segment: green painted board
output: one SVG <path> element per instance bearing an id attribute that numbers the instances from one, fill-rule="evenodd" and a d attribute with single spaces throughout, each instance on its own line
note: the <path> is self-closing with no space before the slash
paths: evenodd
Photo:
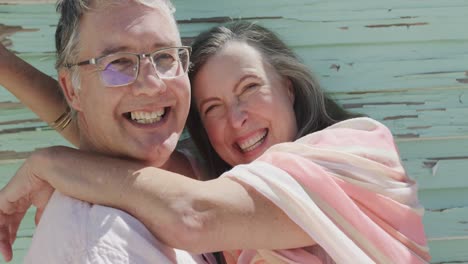
<path id="1" fill-rule="evenodd" d="M 468 35 L 465 28 L 468 23 L 468 1 L 412 0 L 379 1 L 371 0 L 240 0 L 236 1 L 204 0 L 195 1 L 175 0 L 176 12 L 182 36 L 188 41 L 199 33 L 218 23 L 238 19 L 250 20 L 275 30 L 296 52 L 315 73 L 325 90 L 348 110 L 365 114 L 382 122 L 390 128 L 395 136 L 402 160 L 410 176 L 416 180 L 420 187 L 420 200 L 426 208 L 424 222 L 434 263 L 468 263 L 468 174 Z M 7 182 L 31 151 L 52 145 L 70 145 L 48 127 L 4 89 L 0 89 L 0 186 Z M 53 37 L 58 17 L 53 4 L 35 4 L 1 5 L 7 0 L 0 0 L 0 41 L 2 37 L 2 28 L 20 26 L 20 31 L 8 36 L 7 41 L 18 55 L 55 78 L 54 62 L 55 58 Z M 14 263 L 20 263 L 30 241 L 34 227 L 34 210 L 30 210 L 25 222 L 21 225 L 18 240 L 14 247 L 15 255 Z"/>

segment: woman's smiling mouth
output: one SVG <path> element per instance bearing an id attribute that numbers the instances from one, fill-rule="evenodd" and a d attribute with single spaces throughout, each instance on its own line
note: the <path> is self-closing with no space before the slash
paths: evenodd
<path id="1" fill-rule="evenodd" d="M 244 140 L 239 140 L 236 144 L 240 149 L 243 153 L 249 152 L 255 149 L 263 143 L 268 133 L 268 129 L 264 129 L 264 130 L 258 132 Z"/>

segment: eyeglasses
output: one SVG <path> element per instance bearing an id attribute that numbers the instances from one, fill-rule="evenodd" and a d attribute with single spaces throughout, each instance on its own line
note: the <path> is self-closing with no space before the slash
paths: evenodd
<path id="1" fill-rule="evenodd" d="M 184 75 L 188 70 L 191 48 L 187 46 L 182 46 L 180 47 L 169 47 L 157 50 L 151 53 L 145 54 L 121 52 L 91 59 L 73 64 L 68 64 L 64 66 L 70 68 L 74 66 L 95 65 L 99 68 L 101 80 L 106 87 L 116 87 L 128 85 L 134 82 L 138 77 L 140 65 L 140 61 L 144 58 L 149 58 L 155 69 L 158 77 L 162 79 L 169 79 L 178 77 Z"/>

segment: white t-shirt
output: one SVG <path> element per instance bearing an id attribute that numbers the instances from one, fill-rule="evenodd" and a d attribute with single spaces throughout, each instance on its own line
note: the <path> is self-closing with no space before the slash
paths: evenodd
<path id="1" fill-rule="evenodd" d="M 194 255 L 185 251 L 171 248 L 161 243 L 147 230 L 145 226 L 132 216 L 123 211 L 116 209 L 99 205 L 95 205 L 68 197 L 56 191 L 52 196 L 37 227 L 29 250 L 23 263 L 46 264 L 129 264 L 169 263 L 214 263 L 214 258 L 210 255 L 205 256 L 210 260 L 206 261 L 201 255 Z"/>

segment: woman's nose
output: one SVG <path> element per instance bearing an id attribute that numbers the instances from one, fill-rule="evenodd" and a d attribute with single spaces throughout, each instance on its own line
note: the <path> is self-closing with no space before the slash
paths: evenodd
<path id="1" fill-rule="evenodd" d="M 229 114 L 229 121 L 232 127 L 235 128 L 240 128 L 246 123 L 248 116 L 247 112 L 243 108 L 240 102 L 237 103 L 230 107 Z"/>

